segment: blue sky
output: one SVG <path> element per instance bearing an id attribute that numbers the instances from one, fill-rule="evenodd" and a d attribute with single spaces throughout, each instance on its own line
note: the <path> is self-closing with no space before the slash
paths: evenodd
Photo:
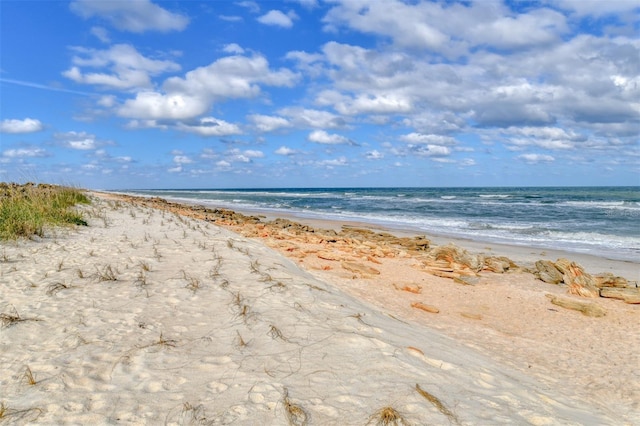
<path id="1" fill-rule="evenodd" d="M 32 180 L 108 189 L 147 188 L 329 187 L 360 186 L 461 186 L 640 185 L 640 8 L 634 0 L 463 1 L 332 0 L 246 1 L 0 1 L 0 181 Z"/>

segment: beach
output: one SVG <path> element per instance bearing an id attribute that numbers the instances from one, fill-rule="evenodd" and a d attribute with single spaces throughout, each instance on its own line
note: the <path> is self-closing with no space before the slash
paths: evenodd
<path id="1" fill-rule="evenodd" d="M 139 424 L 354 425 L 373 424 L 536 424 L 640 424 L 640 336 L 637 331 L 640 305 L 609 298 L 588 299 L 567 294 L 567 286 L 544 283 L 530 271 L 537 260 L 568 256 L 591 274 L 606 272 L 637 282 L 639 264 L 590 256 L 457 240 L 455 244 L 483 257 L 508 257 L 514 262 L 499 273 L 482 269 L 455 277 L 456 269 L 436 276 L 428 261 L 434 247 L 446 247 L 450 241 L 363 227 L 357 223 L 308 222 L 249 216 L 178 205 L 161 200 L 93 192 L 93 205 L 84 208 L 89 227 L 50 230 L 43 239 L 3 243 L 0 279 L 3 283 L 0 337 L 0 423 Z M 551 303 L 555 297 L 599 306 L 604 315 L 592 316 Z"/>

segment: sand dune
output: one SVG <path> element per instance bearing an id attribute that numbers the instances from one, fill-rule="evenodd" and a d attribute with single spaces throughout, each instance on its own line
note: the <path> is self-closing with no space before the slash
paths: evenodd
<path id="1" fill-rule="evenodd" d="M 492 332 L 474 339 L 473 317 L 447 316 L 444 289 L 430 295 L 444 311 L 438 317 L 440 324 L 423 316 L 429 313 L 401 309 L 410 299 L 389 300 L 388 292 L 371 288 L 371 281 L 335 275 L 322 278 L 320 267 L 312 274 L 265 245 L 206 222 L 119 201 L 98 199 L 87 209 L 90 226 L 70 231 L 54 230 L 43 240 L 6 243 L 1 247 L 0 410 L 0 422 L 52 424 L 217 424 L 263 425 L 466 424 L 632 424 L 640 421 L 637 400 L 627 400 L 625 382 L 616 377 L 608 378 L 611 393 L 622 395 L 612 401 L 588 400 L 572 386 L 564 386 L 564 375 L 554 384 L 547 368 L 530 374 L 514 365 L 522 362 L 521 344 L 514 344 L 519 362 L 509 363 L 488 350 Z M 637 335 L 622 343 L 614 328 L 616 346 L 630 345 L 627 362 L 637 362 Z M 548 348 L 565 363 L 565 348 Z M 458 285 L 450 296 L 457 298 L 470 289 Z M 457 335 L 444 335 L 454 324 L 463 324 Z M 478 315 L 477 306 L 469 306 L 468 315 Z M 598 329 L 597 319 L 589 318 L 590 327 Z M 512 330 L 514 341 L 527 338 Z M 571 330 L 576 339 L 587 330 Z M 503 336 L 494 336 L 505 349 Z"/>

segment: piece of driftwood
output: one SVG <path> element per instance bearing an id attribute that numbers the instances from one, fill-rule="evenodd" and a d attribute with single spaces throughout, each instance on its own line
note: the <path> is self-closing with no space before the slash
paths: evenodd
<path id="1" fill-rule="evenodd" d="M 439 309 L 433 306 L 424 304 L 424 303 L 419 302 L 415 302 L 411 304 L 411 307 L 422 310 L 426 312 L 433 313 L 439 313 Z"/>
<path id="2" fill-rule="evenodd" d="M 568 309 L 575 310 L 580 312 L 586 316 L 593 317 L 601 317 L 606 315 L 606 310 L 600 306 L 594 303 L 590 303 L 578 301 L 572 299 L 564 298 L 549 294 L 545 295 L 548 297 L 552 304 Z"/>
<path id="3" fill-rule="evenodd" d="M 605 287 L 600 289 L 600 296 L 606 298 L 610 298 L 622 300 L 626 303 L 631 304 L 640 304 L 640 288 L 623 288 L 609 287 Z"/>

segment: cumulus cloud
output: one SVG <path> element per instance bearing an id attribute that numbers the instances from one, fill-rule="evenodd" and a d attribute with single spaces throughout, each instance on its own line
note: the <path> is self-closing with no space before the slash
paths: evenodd
<path id="1" fill-rule="evenodd" d="M 449 145 L 456 145 L 457 141 L 453 137 L 441 135 L 431 134 L 423 134 L 414 132 L 409 134 L 403 135 L 399 138 L 403 141 L 408 142 L 414 144 L 426 144 Z"/>
<path id="2" fill-rule="evenodd" d="M 297 154 L 297 151 L 291 148 L 285 146 L 281 146 L 275 151 L 274 152 L 279 155 L 288 156 L 294 155 Z"/>
<path id="3" fill-rule="evenodd" d="M 254 125 L 259 131 L 264 132 L 270 132 L 283 128 L 293 127 L 290 121 L 282 117 L 276 116 L 272 116 L 256 114 L 252 114 L 247 117 Z"/>
<path id="4" fill-rule="evenodd" d="M 147 0 L 124 1 L 86 0 L 75 0 L 70 5 L 71 10 L 78 15 L 85 19 L 96 17 L 104 19 L 119 30 L 140 33 L 151 30 L 163 32 L 176 31 L 183 31 L 189 23 L 189 18 L 183 15 L 171 12 Z"/>
<path id="5" fill-rule="evenodd" d="M 241 134 L 242 132 L 238 125 L 226 122 L 226 121 L 217 119 L 213 117 L 205 117 L 197 120 L 196 124 L 192 124 L 178 123 L 176 127 L 179 130 L 195 133 L 204 136 L 225 136 Z"/>
<path id="6" fill-rule="evenodd" d="M 635 1 L 625 0 L 592 1 L 574 0 L 556 0 L 554 3 L 559 7 L 563 9 L 575 12 L 579 16 L 589 16 L 589 15 L 597 17 L 603 16 L 637 11 L 638 5 Z"/>
<path id="7" fill-rule="evenodd" d="M 291 28 L 293 25 L 293 20 L 298 18 L 295 12 L 291 11 L 286 14 L 281 11 L 277 10 L 271 10 L 264 15 L 257 18 L 258 22 L 266 25 L 277 26 L 285 28 Z"/>
<path id="8" fill-rule="evenodd" d="M 71 49 L 77 53 L 72 60 L 73 66 L 61 74 L 77 83 L 96 85 L 119 89 L 148 88 L 152 86 L 151 77 L 162 73 L 180 70 L 180 66 L 175 62 L 166 60 L 157 60 L 148 58 L 139 53 L 133 46 L 126 44 L 118 44 L 104 50 L 100 50 L 77 47 Z M 83 71 L 83 68 L 106 68 L 110 72 L 91 72 Z"/>
<path id="9" fill-rule="evenodd" d="M 95 135 L 84 132 L 69 131 L 69 132 L 58 133 L 54 134 L 54 138 L 57 140 L 59 144 L 67 148 L 78 150 L 93 150 L 110 143 L 103 141 L 99 141 Z"/>
<path id="10" fill-rule="evenodd" d="M 30 118 L 21 119 L 5 119 L 0 122 L 0 133 L 30 133 L 37 132 L 43 130 L 44 126 L 39 120 Z"/>
<path id="11" fill-rule="evenodd" d="M 374 151 L 370 151 L 365 154 L 366 158 L 372 160 L 376 160 L 384 158 L 384 155 L 378 151 L 376 150 L 372 150 Z"/>
<path id="12" fill-rule="evenodd" d="M 311 142 L 315 142 L 315 143 L 332 145 L 345 144 L 350 144 L 354 143 L 347 138 L 341 135 L 335 134 L 330 134 L 323 130 L 317 130 L 310 133 L 307 138 Z"/>
<path id="13" fill-rule="evenodd" d="M 8 158 L 24 158 L 47 157 L 51 155 L 43 148 L 37 147 L 23 147 L 19 148 L 9 149 L 2 152 L 2 156 Z"/>
<path id="14" fill-rule="evenodd" d="M 539 163 L 546 162 L 546 163 L 555 161 L 554 157 L 550 155 L 542 154 L 526 153 L 528 154 L 523 154 L 517 157 L 517 158 L 526 162 L 530 164 L 535 164 Z"/>
<path id="15" fill-rule="evenodd" d="M 348 124 L 343 117 L 328 111 L 298 107 L 287 107 L 279 110 L 278 112 L 282 115 L 289 118 L 290 122 L 297 127 L 304 128 L 325 128 L 332 129 L 345 128 Z"/>
<path id="16" fill-rule="evenodd" d="M 267 61 L 263 56 L 255 55 L 250 57 L 235 55 L 219 59 L 207 66 L 197 68 L 187 73 L 184 78 L 180 77 L 172 77 L 166 80 L 163 85 L 163 92 L 149 91 L 138 93 L 134 99 L 129 99 L 118 109 L 118 114 L 125 117 L 145 119 L 182 119 L 193 118 L 205 113 L 213 102 L 229 99 L 250 98 L 258 96 L 261 92 L 260 84 L 281 87 L 290 87 L 296 83 L 298 75 L 287 69 L 271 70 Z"/>
<path id="17" fill-rule="evenodd" d="M 349 163 L 346 157 L 343 156 L 338 158 L 318 161 L 316 164 L 319 166 L 330 168 L 343 166 L 347 166 Z"/>

